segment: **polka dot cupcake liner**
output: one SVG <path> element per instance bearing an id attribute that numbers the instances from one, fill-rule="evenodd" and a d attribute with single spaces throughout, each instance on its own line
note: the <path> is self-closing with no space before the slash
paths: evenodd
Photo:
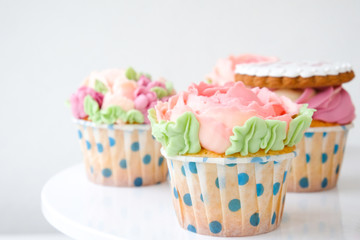
<path id="1" fill-rule="evenodd" d="M 78 128 L 78 135 L 83 154 L 86 171 L 89 180 L 97 184 L 113 186 L 123 186 L 136 187 L 156 184 L 165 181 L 168 173 L 166 162 L 160 152 L 161 145 L 154 140 L 151 133 L 150 125 L 126 125 L 122 126 L 108 125 L 97 125 L 88 121 L 78 120 L 74 120 Z"/>
<path id="2" fill-rule="evenodd" d="M 278 227 L 282 217 L 287 187 L 287 174 L 290 168 L 292 159 L 296 156 L 296 152 L 281 155 L 251 158 L 226 158 L 218 159 L 203 157 L 179 156 L 171 157 L 162 152 L 168 162 L 173 202 L 178 221 L 183 228 L 189 231 L 200 234 L 207 235 L 233 237 L 255 235 L 272 231 Z"/>
<path id="3" fill-rule="evenodd" d="M 304 134 L 303 138 L 297 147 L 299 154 L 293 161 L 289 177 L 288 191 L 295 192 L 313 192 L 326 190 L 334 188 L 336 186 L 340 171 L 343 159 L 347 137 L 349 130 L 354 125 L 350 124 L 349 125 L 330 127 L 321 127 L 309 128 Z"/>

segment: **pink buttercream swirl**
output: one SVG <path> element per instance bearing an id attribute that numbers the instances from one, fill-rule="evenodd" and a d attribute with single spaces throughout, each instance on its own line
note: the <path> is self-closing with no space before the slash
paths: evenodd
<path id="1" fill-rule="evenodd" d="M 278 60 L 277 58 L 273 57 L 268 57 L 257 55 L 248 54 L 244 54 L 242 55 L 236 56 L 232 56 L 232 55 L 227 58 L 218 60 L 212 72 L 207 75 L 207 79 L 210 79 L 212 83 L 219 84 L 223 84 L 230 81 L 231 82 L 235 81 L 235 75 L 234 73 L 236 65 L 241 64 L 249 63 L 268 62 L 273 62 Z"/>
<path id="2" fill-rule="evenodd" d="M 101 107 L 103 102 L 104 96 L 104 95 L 98 92 L 97 92 L 91 88 L 84 86 L 78 89 L 76 93 L 72 94 L 71 98 L 70 99 L 73 116 L 78 119 L 82 119 L 87 117 L 88 115 L 85 113 L 84 108 L 84 98 L 88 95 L 90 95 L 99 105 L 99 107 Z"/>
<path id="3" fill-rule="evenodd" d="M 313 119 L 334 123 L 342 124 L 346 124 L 350 123 L 354 120 L 355 116 L 355 109 L 350 96 L 347 91 L 340 86 L 336 87 L 328 87 L 316 90 L 311 88 L 307 88 L 303 93 L 296 101 L 298 103 L 309 103 L 309 108 L 313 108 L 317 110 L 313 115 Z"/>
<path id="4" fill-rule="evenodd" d="M 292 118 L 292 116 L 299 113 L 300 105 L 293 102 L 286 97 L 280 97 L 266 88 L 254 88 L 252 89 L 246 88 L 242 82 L 229 82 L 222 86 L 202 82 L 198 85 L 192 84 L 187 91 L 178 94 L 170 98 L 168 102 L 159 102 L 155 107 L 158 120 L 174 121 L 185 112 L 193 112 L 200 124 L 199 135 L 200 144 L 207 149 L 217 153 L 224 153 L 231 144 L 229 138 L 233 135 L 232 130 L 235 126 L 241 126 L 249 119 L 254 116 L 264 119 L 269 119 L 285 121 L 288 125 Z M 213 135 L 215 131 L 219 137 L 214 138 Z"/>

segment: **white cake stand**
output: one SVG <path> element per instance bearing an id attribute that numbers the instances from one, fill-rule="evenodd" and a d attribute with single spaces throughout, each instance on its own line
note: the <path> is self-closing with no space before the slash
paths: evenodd
<path id="1" fill-rule="evenodd" d="M 218 240 L 227 238 L 203 236 L 186 231 L 179 226 L 172 206 L 170 189 L 167 183 L 148 187 L 134 188 L 120 188 L 99 186 L 88 182 L 82 165 L 77 165 L 61 172 L 50 179 L 43 188 L 41 197 L 43 214 L 50 224 L 66 235 L 79 240 L 143 240 L 147 239 L 166 240 L 188 239 L 201 240 Z M 343 166 L 338 187 L 332 190 L 320 193 L 302 193 L 298 194 L 292 193 L 287 194 L 283 220 L 279 228 L 272 232 L 254 237 L 230 238 L 232 239 L 360 239 L 360 160 L 356 155 L 356 149 L 351 149 L 354 154 L 347 153 Z"/>

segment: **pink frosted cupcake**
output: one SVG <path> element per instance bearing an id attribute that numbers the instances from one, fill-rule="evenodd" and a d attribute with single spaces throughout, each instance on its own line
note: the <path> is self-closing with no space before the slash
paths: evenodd
<path id="1" fill-rule="evenodd" d="M 160 79 L 153 82 L 148 74 L 138 73 L 131 67 L 126 70 L 111 69 L 98 72 L 92 72 L 85 80 L 80 88 L 72 95 L 70 100 L 73 115 L 77 126 L 87 174 L 88 178 L 94 183 L 115 186 L 141 186 L 154 184 L 165 181 L 167 173 L 166 163 L 160 153 L 160 145 L 153 139 L 147 115 L 148 109 L 154 107 L 158 101 L 167 101 L 169 97 L 175 93 L 170 82 Z"/>
<path id="2" fill-rule="evenodd" d="M 269 57 L 257 55 L 249 54 L 244 54 L 236 56 L 231 55 L 227 58 L 221 59 L 218 60 L 212 72 L 207 75 L 206 78 L 210 83 L 219 84 L 223 84 L 230 81 L 233 82 L 235 81 L 235 71 L 236 65 L 242 64 L 253 63 L 269 62 L 273 62 L 277 61 L 277 57 Z"/>
<path id="3" fill-rule="evenodd" d="M 203 83 L 191 85 L 188 90 L 171 97 L 167 103 L 159 102 L 154 109 L 149 109 L 149 118 L 151 122 L 153 136 L 163 145 L 162 152 L 168 163 L 171 182 L 173 202 L 178 220 L 181 226 L 190 231 L 201 234 L 219 236 L 243 236 L 260 234 L 274 230 L 280 225 L 284 205 L 287 186 L 287 175 L 291 165 L 291 161 L 296 155 L 294 145 L 300 141 L 304 132 L 310 125 L 312 118 L 313 110 L 293 102 L 286 97 L 280 97 L 265 88 L 248 89 L 241 83 L 229 82 L 222 86 Z"/>

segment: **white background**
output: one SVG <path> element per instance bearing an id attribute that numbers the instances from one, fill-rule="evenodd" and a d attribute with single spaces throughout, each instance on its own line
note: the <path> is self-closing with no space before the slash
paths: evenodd
<path id="1" fill-rule="evenodd" d="M 347 61 L 353 64 L 355 72 L 360 74 L 360 0 L 345 0 L 252 1 L 144 1 L 4 1 L 0 0 L 0 196 L 0 234 L 23 233 L 48 233 L 56 231 L 43 219 L 40 209 L 40 191 L 46 180 L 58 171 L 81 161 L 81 156 L 75 129 L 71 121 L 70 111 L 65 105 L 65 101 L 90 71 L 113 67 L 132 66 L 136 69 L 150 73 L 154 76 L 163 76 L 174 82 L 178 90 L 184 89 L 190 82 L 203 80 L 205 74 L 209 72 L 218 58 L 231 54 L 252 53 L 274 56 L 287 60 L 307 60 Z M 352 96 L 360 117 L 360 82 L 356 79 L 344 86 Z M 357 127 L 350 132 L 349 145 L 359 145 L 360 131 Z M 354 124 L 360 125 L 359 117 Z"/>

